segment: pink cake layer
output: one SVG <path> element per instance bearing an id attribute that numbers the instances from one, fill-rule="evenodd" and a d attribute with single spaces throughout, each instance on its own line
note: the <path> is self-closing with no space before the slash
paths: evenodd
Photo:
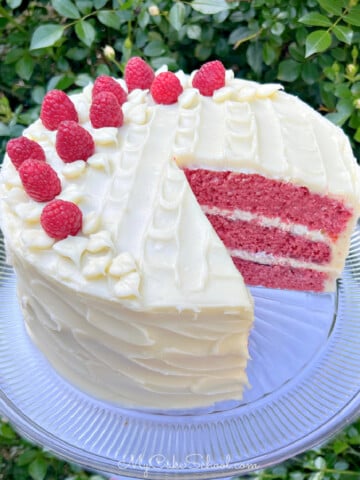
<path id="1" fill-rule="evenodd" d="M 228 249 L 232 250 L 237 249 L 248 251 L 252 253 L 263 252 L 267 254 L 320 264 L 327 264 L 331 259 L 331 250 L 328 244 L 317 241 L 312 241 L 301 236 L 289 233 L 274 227 L 265 227 L 260 225 L 254 221 L 232 220 L 219 215 L 212 215 L 207 216 L 218 235 Z"/>
<path id="2" fill-rule="evenodd" d="M 279 218 L 284 222 L 304 225 L 311 230 L 322 230 L 335 240 L 346 227 L 348 222 L 352 215 L 352 211 L 344 205 L 341 201 L 314 193 L 310 192 L 308 188 L 267 178 L 257 174 L 236 173 L 228 171 L 214 171 L 202 169 L 184 169 L 188 181 L 199 203 L 208 206 L 231 210 L 238 209 L 272 218 Z"/>
<path id="3" fill-rule="evenodd" d="M 260 285 L 269 288 L 274 288 L 296 290 L 302 290 L 316 292 L 320 292 L 324 291 L 325 283 L 328 278 L 326 273 L 304 268 L 294 268 L 276 265 L 266 265 L 244 260 L 237 257 L 232 257 L 234 263 L 241 273 L 246 284 L 256 286 Z"/>

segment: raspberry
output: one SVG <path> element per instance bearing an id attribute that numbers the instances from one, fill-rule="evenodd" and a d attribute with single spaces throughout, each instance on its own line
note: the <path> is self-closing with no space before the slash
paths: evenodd
<path id="1" fill-rule="evenodd" d="M 30 159 L 35 159 L 41 161 L 45 161 L 45 153 L 41 145 L 34 141 L 26 137 L 23 136 L 15 139 L 12 139 L 8 142 L 6 147 L 6 151 L 9 157 L 17 170 L 25 160 Z"/>
<path id="2" fill-rule="evenodd" d="M 59 156 L 66 164 L 77 160 L 82 160 L 86 161 L 95 151 L 95 145 L 92 137 L 90 133 L 74 121 L 62 121 L 59 126 L 56 137 L 56 145 L 55 143 L 56 150 Z"/>
<path id="3" fill-rule="evenodd" d="M 78 122 L 78 115 L 74 105 L 66 93 L 60 90 L 50 90 L 45 96 L 41 108 L 40 117 L 45 127 L 50 130 L 56 130 L 61 122 L 65 120 L 70 120 Z"/>
<path id="4" fill-rule="evenodd" d="M 151 86 L 151 93 L 156 103 L 162 104 L 166 104 L 166 105 L 175 103 L 183 90 L 182 86 L 179 80 L 174 73 L 170 72 L 163 72 L 156 76 Z"/>
<path id="5" fill-rule="evenodd" d="M 102 92 L 109 92 L 115 95 L 120 106 L 127 101 L 127 94 L 125 91 L 117 81 L 111 77 L 106 75 L 102 75 L 97 77 L 94 84 L 92 92 L 92 96 L 93 98 L 98 94 Z"/>
<path id="6" fill-rule="evenodd" d="M 124 76 L 129 92 L 137 88 L 142 89 L 150 89 L 152 83 L 155 76 L 154 72 L 150 66 L 143 60 L 139 57 L 132 57 L 128 62 L 125 68 L 125 74 Z"/>
<path id="7" fill-rule="evenodd" d="M 205 63 L 199 70 L 198 70 L 194 76 L 192 83 L 194 88 L 198 88 L 201 94 L 205 96 L 212 96 L 215 90 L 219 89 L 225 85 L 225 69 L 223 65 L 220 61 L 216 60 Z"/>
<path id="8" fill-rule="evenodd" d="M 111 127 L 120 127 L 123 123 L 123 113 L 117 99 L 113 93 L 109 92 L 103 91 L 94 96 L 90 109 L 90 117 L 91 123 L 94 128 Z"/>
<path id="9" fill-rule="evenodd" d="M 54 200 L 46 205 L 43 210 L 40 219 L 40 223 L 47 234 L 52 238 L 60 241 L 70 235 L 75 236 L 82 229 L 82 213 L 79 207 L 75 203 L 58 199 L 59 200 Z"/>
<path id="10" fill-rule="evenodd" d="M 34 200 L 40 202 L 45 202 L 54 199 L 61 191 L 61 183 L 55 171 L 50 165 L 43 161 L 38 160 L 28 159 L 23 162 L 19 169 L 19 173 L 25 192 Z"/>

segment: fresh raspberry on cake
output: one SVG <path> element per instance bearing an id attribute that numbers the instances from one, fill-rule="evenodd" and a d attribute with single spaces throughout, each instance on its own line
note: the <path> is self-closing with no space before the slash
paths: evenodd
<path id="1" fill-rule="evenodd" d="M 90 119 L 91 123 L 94 128 L 111 127 L 120 127 L 123 123 L 123 113 L 120 105 L 117 99 L 113 93 L 105 91 L 103 91 L 94 96 L 90 109 Z"/>
<path id="2" fill-rule="evenodd" d="M 78 115 L 74 105 L 65 92 L 56 89 L 48 92 L 44 98 L 41 109 L 40 117 L 45 127 L 50 130 L 56 130 L 61 122 L 65 120 L 70 120 L 78 123 Z"/>
<path id="3" fill-rule="evenodd" d="M 155 76 L 153 69 L 142 59 L 139 57 L 132 57 L 128 62 L 125 68 L 125 72 L 124 76 L 129 92 L 133 91 L 135 89 L 150 89 L 150 88 Z"/>
<path id="4" fill-rule="evenodd" d="M 180 94 L 182 93 L 183 89 L 179 79 L 174 73 L 170 72 L 163 72 L 156 76 L 151 86 L 151 94 L 156 103 L 168 105 L 171 104 L 176 103 Z"/>
<path id="5" fill-rule="evenodd" d="M 41 160 L 36 160 L 30 159 L 23 162 L 19 169 L 19 173 L 25 192 L 34 200 L 40 202 L 45 202 L 54 199 L 61 191 L 61 183 L 54 169 L 47 163 Z"/>
<path id="6" fill-rule="evenodd" d="M 223 65 L 220 61 L 216 60 L 205 63 L 197 72 L 196 72 L 192 81 L 193 87 L 199 89 L 200 93 L 205 96 L 212 96 L 215 90 L 222 88 L 225 84 L 225 69 Z"/>
<path id="7" fill-rule="evenodd" d="M 127 101 L 127 94 L 118 82 L 113 78 L 109 76 L 105 75 L 100 75 L 102 76 L 97 77 L 94 83 L 92 94 L 93 99 L 97 95 L 102 92 L 109 92 L 113 94 L 116 98 L 120 106 Z"/>
<path id="8" fill-rule="evenodd" d="M 92 156 L 95 150 L 95 146 L 94 141 L 90 133 L 84 128 L 74 121 L 62 121 L 59 126 L 56 137 L 56 145 L 55 143 L 56 150 L 60 158 L 66 163 L 82 160 L 86 161 L 91 156 Z"/>
<path id="9" fill-rule="evenodd" d="M 70 235 L 74 236 L 78 234 L 82 227 L 82 213 L 79 207 L 75 203 L 59 199 L 58 200 L 54 200 L 45 206 L 42 212 L 40 219 L 41 224 L 46 233 L 52 238 L 59 240 L 64 239 Z"/>
<path id="10" fill-rule="evenodd" d="M 18 170 L 21 165 L 25 160 L 30 159 L 35 159 L 41 161 L 45 161 L 45 153 L 43 149 L 40 144 L 26 137 L 23 136 L 18 138 L 12 139 L 7 143 L 6 150 L 7 153 L 15 167 Z"/>

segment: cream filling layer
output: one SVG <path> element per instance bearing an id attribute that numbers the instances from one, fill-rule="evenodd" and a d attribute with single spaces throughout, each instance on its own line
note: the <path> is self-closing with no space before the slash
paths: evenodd
<path id="1" fill-rule="evenodd" d="M 216 215 L 222 216 L 231 220 L 253 221 L 264 227 L 273 227 L 292 234 L 296 236 L 304 237 L 309 240 L 327 244 L 331 250 L 331 255 L 330 262 L 320 265 L 313 262 L 302 261 L 265 253 L 263 252 L 254 253 L 245 251 L 241 249 L 228 250 L 231 256 L 237 256 L 246 260 L 273 265 L 276 264 L 298 268 L 308 268 L 319 271 L 332 272 L 339 275 L 342 271 L 344 259 L 344 252 L 348 251 L 351 233 L 356 223 L 356 216 L 351 220 L 342 234 L 337 241 L 333 241 L 326 235 L 319 231 L 311 231 L 306 226 L 299 224 L 288 224 L 284 222 L 279 218 L 272 218 L 254 214 L 239 209 L 229 210 L 216 207 L 203 206 L 201 207 L 205 214 Z"/>
<path id="2" fill-rule="evenodd" d="M 266 252 L 257 252 L 255 253 L 239 249 L 228 249 L 229 253 L 232 257 L 237 257 L 249 261 L 269 265 L 276 265 L 287 266 L 295 268 L 303 268 L 332 273 L 336 272 L 338 274 L 339 272 L 335 269 L 327 265 L 320 265 L 315 263 L 296 260 L 265 253 Z"/>
<path id="3" fill-rule="evenodd" d="M 310 231 L 305 225 L 297 224 L 289 224 L 284 222 L 278 217 L 268 217 L 237 209 L 230 210 L 202 205 L 201 207 L 204 213 L 211 215 L 219 215 L 234 221 L 238 220 L 247 221 L 254 221 L 258 224 L 264 227 L 273 227 L 296 235 L 303 236 L 309 240 L 323 242 L 329 244 L 331 244 L 329 237 L 319 231 Z"/>

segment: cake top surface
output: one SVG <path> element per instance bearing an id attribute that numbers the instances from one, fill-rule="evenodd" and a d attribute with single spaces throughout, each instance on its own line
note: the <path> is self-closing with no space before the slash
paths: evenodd
<path id="1" fill-rule="evenodd" d="M 314 191 L 342 199 L 355 209 L 359 202 L 359 170 L 346 137 L 343 132 L 297 98 L 285 93 L 279 84 L 262 84 L 235 78 L 231 70 L 224 73 L 224 83 L 210 95 L 204 95 L 194 85 L 195 72 L 189 76 L 180 71 L 174 75 L 181 87 L 174 83 L 176 99 L 168 105 L 154 100 L 158 92 L 135 88 L 129 93 L 124 79 L 115 80 L 126 93 L 118 126 L 94 126 L 93 115 L 94 84 L 89 84 L 82 92 L 70 96 L 79 125 L 91 135 L 94 146 L 87 159 L 64 160 L 59 153 L 59 128 L 49 129 L 44 124 L 44 118 L 38 120 L 24 131 L 24 136 L 38 143 L 45 153 L 46 161 L 57 174 L 62 188 L 55 198 L 71 202 L 80 208 L 83 220 L 81 232 L 59 240 L 50 237 L 41 226 L 40 219 L 46 202 L 33 200 L 27 194 L 17 169 L 6 155 L 1 173 L 1 225 L 7 240 L 14 249 L 58 281 L 88 294 L 120 301 L 131 308 L 141 310 L 174 308 L 178 310 L 224 309 L 233 312 L 240 308 L 250 308 L 251 300 L 241 277 L 199 206 L 181 169 L 187 167 L 257 173 L 304 186 Z M 164 66 L 154 76 L 162 78 L 168 73 Z"/>

